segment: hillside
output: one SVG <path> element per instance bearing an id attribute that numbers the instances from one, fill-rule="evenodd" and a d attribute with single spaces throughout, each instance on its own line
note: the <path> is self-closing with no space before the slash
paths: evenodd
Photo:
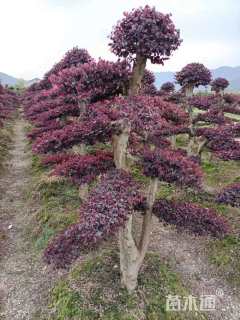
<path id="1" fill-rule="evenodd" d="M 211 70 L 213 77 L 214 78 L 219 77 L 223 77 L 227 79 L 230 83 L 230 85 L 228 89 L 230 91 L 240 91 L 240 66 L 235 67 L 223 66 L 216 69 Z M 174 76 L 175 72 L 157 72 L 159 73 L 155 73 L 156 79 L 156 84 L 158 88 L 165 82 L 167 81 L 171 81 L 171 82 L 175 81 Z"/>
<path id="2" fill-rule="evenodd" d="M 16 85 L 19 80 L 19 79 L 16 78 L 4 73 L 0 72 L 0 81 L 3 85 L 7 85 L 6 84 L 10 86 L 12 86 Z"/>
<path id="3" fill-rule="evenodd" d="M 212 74 L 213 74 L 213 78 L 219 77 L 223 77 L 227 79 L 230 83 L 230 85 L 228 89 L 230 91 L 240 91 L 240 66 L 235 67 L 223 66 L 216 69 L 211 70 Z M 168 71 L 166 72 L 159 72 L 155 73 L 156 79 L 156 86 L 159 88 L 164 82 L 171 81 L 171 82 L 175 81 L 174 76 L 175 72 Z M 12 86 L 16 85 L 19 81 L 22 81 L 22 79 L 19 79 L 4 73 L 0 72 L 0 82 L 4 85 L 8 85 Z M 39 78 L 33 78 L 35 79 L 27 80 L 23 80 L 25 81 L 27 86 L 31 85 L 31 84 L 36 82 L 39 81 Z"/>
<path id="4" fill-rule="evenodd" d="M 14 77 L 4 73 L 0 72 L 0 83 L 4 85 L 14 86 L 20 82 L 23 82 L 28 86 L 40 80 L 37 78 L 29 80 L 25 80 L 17 78 Z"/>

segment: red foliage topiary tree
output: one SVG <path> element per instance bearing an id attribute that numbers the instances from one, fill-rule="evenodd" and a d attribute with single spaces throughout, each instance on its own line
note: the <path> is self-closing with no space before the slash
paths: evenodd
<path id="1" fill-rule="evenodd" d="M 240 183 L 238 182 L 229 185 L 219 192 L 216 198 L 216 200 L 218 203 L 222 203 L 230 205 L 234 207 L 240 207 Z"/>
<path id="2" fill-rule="evenodd" d="M 202 173 L 198 164 L 186 155 L 185 151 L 171 148 L 168 139 L 172 135 L 188 130 L 189 118 L 187 113 L 176 104 L 165 101 L 160 96 L 141 95 L 146 87 L 153 82 L 152 74 L 145 70 L 147 59 L 154 63 L 163 63 L 181 43 L 179 33 L 169 16 L 158 12 L 154 9 L 147 6 L 125 13 L 125 18 L 116 25 L 111 36 L 111 48 L 119 57 L 130 58 L 134 63 L 131 71 L 125 61 L 115 63 L 90 61 L 79 66 L 65 68 L 49 77 L 54 87 L 47 94 L 39 93 L 30 101 L 26 99 L 26 111 L 32 114 L 35 124 L 42 120 L 42 113 L 52 112 L 52 108 L 45 110 L 43 104 L 63 96 L 85 102 L 84 112 L 80 111 L 80 116 L 56 130 L 47 130 L 39 135 L 33 143 L 33 151 L 37 153 L 48 153 L 61 152 L 60 154 L 47 156 L 44 161 L 47 166 L 55 165 L 53 173 L 66 177 L 79 185 L 95 180 L 96 186 L 85 199 L 80 211 L 80 220 L 51 241 L 44 255 L 46 261 L 60 267 L 65 267 L 89 249 L 98 247 L 104 240 L 108 240 L 111 236 L 119 234 L 120 264 L 122 283 L 130 292 L 136 288 L 138 275 L 150 242 L 153 213 L 160 217 L 158 209 L 160 203 L 154 204 L 160 181 L 174 184 L 180 188 L 189 187 L 201 189 Z M 200 229 L 215 236 L 221 236 L 229 231 L 225 219 L 220 220 L 214 211 L 195 208 L 192 224 L 185 221 L 192 216 L 178 206 L 179 215 L 175 224 L 185 225 L 191 231 L 198 234 Z M 93 145 L 97 151 L 93 154 L 76 155 L 67 151 L 78 144 Z M 147 185 L 138 185 L 131 173 L 131 165 L 137 165 L 141 173 L 147 181 Z M 142 219 L 138 238 L 133 235 L 133 214 L 139 211 L 141 212 Z M 127 81 L 127 95 L 118 97 L 122 92 L 122 78 Z M 99 141 L 108 147 L 108 152 L 97 149 Z M 40 103 L 36 109 L 30 112 L 31 104 L 36 100 Z M 63 120 L 58 117 L 50 120 L 47 113 L 48 121 Z M 198 213 L 203 215 L 203 219 L 197 219 Z M 55 114 L 61 110 L 53 108 Z"/>
<path id="3" fill-rule="evenodd" d="M 160 89 L 162 92 L 166 92 L 168 94 L 174 92 L 175 88 L 174 84 L 171 82 L 167 82 L 163 83 Z"/>
<path id="4" fill-rule="evenodd" d="M 211 83 L 211 90 L 217 92 L 215 93 L 219 93 L 223 94 L 224 89 L 226 89 L 229 85 L 229 83 L 227 79 L 219 77 L 219 78 L 214 79 Z"/>
<path id="5" fill-rule="evenodd" d="M 88 249 L 97 247 L 102 241 L 119 232 L 120 254 L 120 262 L 123 285 L 130 291 L 136 289 L 138 273 L 148 248 L 150 239 L 152 220 L 152 211 L 158 187 L 158 181 L 173 183 L 180 187 L 185 186 L 199 188 L 201 184 L 202 175 L 200 167 L 181 150 L 173 150 L 166 144 L 164 148 L 157 148 L 152 137 L 156 132 L 159 138 L 169 136 L 175 131 L 176 127 L 185 123 L 187 116 L 185 112 L 173 104 L 165 102 L 160 97 L 138 96 L 136 97 L 116 98 L 112 100 L 99 102 L 88 106 L 85 116 L 76 128 L 72 127 L 62 129 L 55 134 L 47 137 L 43 136 L 35 146 L 35 150 L 43 152 L 54 150 L 63 150 L 70 145 L 82 142 L 89 144 L 95 144 L 99 141 L 111 143 L 115 170 L 111 171 L 112 165 L 105 166 L 98 154 L 94 156 L 75 156 L 69 159 L 64 156 L 52 158 L 47 161 L 58 163 L 55 170 L 60 175 L 65 174 L 70 175 L 71 180 L 80 183 L 91 181 L 101 173 L 111 170 L 103 176 L 96 188 L 90 194 L 81 210 L 81 219 L 79 223 L 69 228 L 51 242 L 45 253 L 45 260 L 62 267 L 67 265 Z M 147 191 L 143 192 L 135 182 L 129 171 L 128 163 L 130 159 L 138 164 L 143 173 L 149 180 Z M 209 218 L 209 223 L 198 227 L 205 229 L 205 233 L 218 234 L 219 223 L 214 222 L 218 217 L 215 212 L 204 211 L 205 216 Z M 133 235 L 132 228 L 134 210 L 141 210 L 143 217 L 142 225 L 138 243 Z M 221 235 L 227 232 L 227 224 L 225 220 Z M 107 157 L 111 163 L 111 156 L 106 154 L 101 156 Z"/>
<path id="6" fill-rule="evenodd" d="M 178 48 L 181 43 L 180 34 L 179 30 L 176 29 L 174 24 L 171 19 L 171 15 L 159 12 L 153 7 L 146 6 L 143 8 L 133 9 L 130 13 L 125 12 L 123 20 L 120 20 L 114 28 L 110 37 L 111 41 L 110 45 L 112 52 L 113 52 L 120 57 L 128 58 L 134 62 L 132 78 L 131 77 L 129 93 L 134 95 L 138 93 L 141 86 L 141 82 L 143 77 L 147 59 L 149 59 L 152 63 L 163 64 L 165 60 L 169 59 L 172 52 Z"/>
<path id="7" fill-rule="evenodd" d="M 191 63 L 186 65 L 183 69 L 175 74 L 176 82 L 182 86 L 182 90 L 185 94 L 186 99 L 185 100 L 185 106 L 188 112 L 190 120 L 189 133 L 188 155 L 193 155 L 193 147 L 196 143 L 195 138 L 195 131 L 194 120 L 193 109 L 191 104 L 188 99 L 192 97 L 194 88 L 203 85 L 205 86 L 209 84 L 211 80 L 211 73 L 203 64 L 199 63 Z"/>
<path id="8" fill-rule="evenodd" d="M 177 83 L 181 85 L 185 91 L 186 96 L 192 96 L 194 88 L 199 86 L 201 85 L 205 86 L 209 84 L 211 80 L 211 73 L 203 64 L 199 63 L 191 63 L 187 65 L 181 70 L 182 71 L 177 72 L 175 76 Z"/>

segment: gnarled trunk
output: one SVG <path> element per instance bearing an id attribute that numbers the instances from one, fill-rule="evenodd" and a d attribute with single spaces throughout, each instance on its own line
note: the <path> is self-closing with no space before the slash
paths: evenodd
<path id="1" fill-rule="evenodd" d="M 170 141 L 173 148 L 176 148 L 177 146 L 176 139 L 176 135 L 174 135 L 170 137 Z"/>
<path id="2" fill-rule="evenodd" d="M 193 86 L 191 85 L 187 85 L 189 86 L 186 86 L 185 90 L 187 110 L 188 114 L 189 114 L 190 126 L 189 128 L 190 130 L 189 142 L 187 148 L 187 154 L 190 156 L 194 155 L 193 149 L 195 142 L 194 133 L 195 135 L 195 130 L 193 122 L 193 110 L 191 104 L 190 106 L 188 102 L 188 98 L 189 98 L 193 96 Z"/>
<path id="3" fill-rule="evenodd" d="M 138 274 L 146 253 L 150 238 L 151 229 L 152 213 L 152 207 L 155 200 L 155 196 L 157 188 L 157 180 L 153 179 L 150 184 L 147 197 L 148 203 L 148 208 L 143 219 L 142 232 L 139 245 L 138 246 L 133 236 L 132 229 L 132 221 L 133 217 L 131 214 L 125 226 L 119 231 L 120 264 L 121 276 L 121 280 L 122 286 L 126 288 L 130 293 L 137 288 L 137 282 Z M 115 164 L 118 169 L 126 169 L 126 154 L 128 141 L 130 130 L 130 125 L 128 120 L 124 120 L 120 125 L 121 129 L 121 134 L 113 136 L 114 158 Z"/>
<path id="4" fill-rule="evenodd" d="M 137 55 L 134 64 L 133 69 L 132 76 L 130 80 L 130 83 L 128 95 L 136 95 L 138 94 L 141 87 L 141 83 L 143 78 L 147 60 L 146 58 L 141 56 Z"/>
<path id="5" fill-rule="evenodd" d="M 81 118 L 86 112 L 86 102 L 84 101 L 79 101 L 78 99 L 78 106 L 80 111 L 79 120 L 81 120 Z M 79 146 L 79 154 L 82 155 L 86 155 L 87 151 L 86 153 L 86 145 L 82 143 Z"/>
<path id="6" fill-rule="evenodd" d="M 139 244 L 137 244 L 133 236 L 132 229 L 132 221 L 133 217 L 131 215 L 125 227 L 121 229 L 119 233 L 120 255 L 120 259 L 121 281 L 122 285 L 130 292 L 134 291 L 137 286 L 137 282 L 139 271 L 141 267 L 147 251 L 149 245 L 151 233 L 152 221 L 152 210 L 155 199 L 158 184 L 158 180 L 154 178 L 151 182 L 149 186 L 147 197 L 147 203 L 148 207 L 143 218 L 141 234 Z"/>
<path id="7" fill-rule="evenodd" d="M 130 292 L 134 291 L 137 286 L 137 281 L 139 270 L 143 262 L 148 246 L 150 240 L 152 216 L 152 209 L 157 189 L 157 180 L 153 178 L 150 184 L 147 197 L 148 207 L 143 218 L 141 234 L 139 244 L 137 244 L 133 236 L 132 227 L 133 216 L 131 214 L 126 224 L 119 232 L 120 261 L 121 279 L 122 285 Z M 120 134 L 113 137 L 114 160 L 117 168 L 122 169 L 126 169 L 126 159 L 127 147 L 130 131 L 130 124 L 126 118 L 120 125 Z M 134 65 L 128 93 L 129 96 L 138 94 L 139 90 L 140 90 L 146 64 L 146 58 L 137 55 Z"/>
<path id="8" fill-rule="evenodd" d="M 122 285 L 127 288 L 129 292 L 133 291 L 136 287 L 137 283 L 137 276 L 139 268 L 138 265 L 139 256 L 139 252 L 132 234 L 132 215 L 130 215 L 128 220 L 126 224 L 119 232 L 120 261 L 121 279 Z M 127 119 L 123 119 L 119 124 L 119 128 L 120 134 L 113 136 L 113 144 L 114 160 L 115 164 L 118 169 L 126 169 L 126 157 L 127 147 L 130 131 L 130 124 Z"/>
<path id="9" fill-rule="evenodd" d="M 140 253 L 138 249 L 134 238 L 132 232 L 132 220 L 133 216 L 131 214 L 126 224 L 119 232 L 119 236 L 120 258 L 121 282 L 122 286 L 126 288 L 130 292 L 134 291 L 137 286 L 137 279 L 140 266 Z"/>
<path id="10" fill-rule="evenodd" d="M 79 196 L 82 201 L 85 201 L 87 199 L 89 192 L 89 186 L 86 182 L 85 184 L 82 184 L 79 188 Z"/>

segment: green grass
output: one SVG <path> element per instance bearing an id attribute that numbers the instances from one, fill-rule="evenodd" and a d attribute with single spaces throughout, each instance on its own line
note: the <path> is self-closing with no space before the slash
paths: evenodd
<path id="1" fill-rule="evenodd" d="M 34 201 L 34 197 L 38 197 L 40 204 L 40 209 L 37 214 L 36 217 L 35 225 L 32 232 L 35 246 L 39 251 L 45 248 L 49 240 L 60 231 L 73 223 L 77 222 L 79 217 L 79 210 L 81 203 L 79 196 L 78 188 L 72 184 L 64 180 L 54 181 L 49 181 L 46 179 L 41 179 L 46 170 L 41 164 L 40 158 L 36 156 L 33 156 L 32 161 L 32 165 L 33 187 L 29 195 Z"/>
<path id="2" fill-rule="evenodd" d="M 239 161 L 223 161 L 215 159 L 211 159 L 213 160 L 204 160 L 202 164 L 202 167 L 205 174 L 205 179 L 208 185 L 213 187 L 216 188 L 220 188 L 224 187 L 224 186 L 236 181 L 238 179 L 240 179 L 240 165 Z"/>
<path id="3" fill-rule="evenodd" d="M 176 138 L 176 145 L 178 148 L 182 148 L 187 147 L 189 140 L 188 135 L 186 134 L 179 134 L 181 135 L 177 135 Z"/>
<path id="4" fill-rule="evenodd" d="M 236 236 L 232 235 L 220 240 L 211 240 L 208 246 L 208 251 L 209 261 L 216 266 L 223 275 L 227 275 L 227 280 L 235 286 L 240 286 L 240 238 Z"/>
<path id="5" fill-rule="evenodd" d="M 176 193 L 176 189 L 173 185 L 166 183 L 160 183 L 159 186 L 158 192 L 156 198 L 159 199 L 168 199 L 170 200 Z"/>
<path id="6" fill-rule="evenodd" d="M 240 121 L 240 115 L 229 113 L 224 113 L 225 116 L 230 118 L 234 120 Z"/>
<path id="7" fill-rule="evenodd" d="M 120 281 L 119 262 L 119 258 L 115 251 L 104 251 L 96 257 L 89 257 L 83 262 L 72 270 L 67 279 L 59 281 L 52 291 L 50 309 L 55 312 L 51 319 L 52 320 L 79 319 L 84 320 L 92 320 L 96 319 L 111 320 L 135 320 L 139 319 L 158 320 L 183 320 L 205 319 L 203 315 L 186 312 L 175 313 L 166 311 L 166 296 L 169 294 L 183 296 L 189 294 L 187 290 L 182 283 L 178 275 L 170 270 L 168 266 L 163 263 L 156 254 L 148 254 L 139 277 L 139 284 L 138 288 L 134 294 L 129 295 L 126 290 L 121 288 Z"/>
<path id="8" fill-rule="evenodd" d="M 150 179 L 143 174 L 142 171 L 141 166 L 134 164 L 135 165 L 131 165 L 131 173 L 135 180 L 140 183 L 147 186 L 149 185 Z"/>
<path id="9" fill-rule="evenodd" d="M 236 286 L 240 286 L 240 238 L 237 236 L 240 231 L 240 210 L 229 206 L 216 204 L 213 199 L 201 199 L 200 194 L 198 194 L 196 199 L 192 198 L 202 205 L 214 208 L 219 214 L 223 214 L 227 219 L 233 230 L 233 234 L 222 239 L 216 240 L 212 239 L 207 245 L 207 250 L 210 263 L 212 263 L 227 281 Z M 240 181 L 240 165 L 238 161 L 222 161 L 214 159 L 210 162 L 206 160 L 202 165 L 205 175 L 205 179 L 208 185 L 218 190 L 223 188 L 227 185 L 234 182 Z"/>
<path id="10" fill-rule="evenodd" d="M 13 121 L 8 121 L 10 122 L 6 122 L 2 128 L 0 128 L 0 171 L 3 170 L 3 162 L 6 158 L 8 155 L 9 150 L 11 146 L 13 133 L 12 122 Z"/>

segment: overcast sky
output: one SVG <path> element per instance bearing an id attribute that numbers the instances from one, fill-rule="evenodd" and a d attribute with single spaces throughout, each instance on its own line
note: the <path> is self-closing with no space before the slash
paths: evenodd
<path id="1" fill-rule="evenodd" d="M 42 76 L 56 62 L 60 59 L 65 52 L 75 46 L 86 48 L 92 56 L 96 58 L 100 57 L 112 60 L 116 58 L 109 52 L 108 37 L 114 24 L 122 17 L 122 13 L 136 7 L 147 4 L 156 6 L 157 10 L 167 13 L 171 12 L 176 27 L 180 29 L 183 42 L 181 46 L 164 66 L 156 65 L 149 65 L 149 69 L 157 71 L 166 70 L 174 71 L 191 62 L 201 62 L 210 68 L 214 68 L 225 65 L 236 66 L 240 64 L 240 0 L 105 0 L 0 0 L 0 71 L 18 77 L 29 79 Z"/>

